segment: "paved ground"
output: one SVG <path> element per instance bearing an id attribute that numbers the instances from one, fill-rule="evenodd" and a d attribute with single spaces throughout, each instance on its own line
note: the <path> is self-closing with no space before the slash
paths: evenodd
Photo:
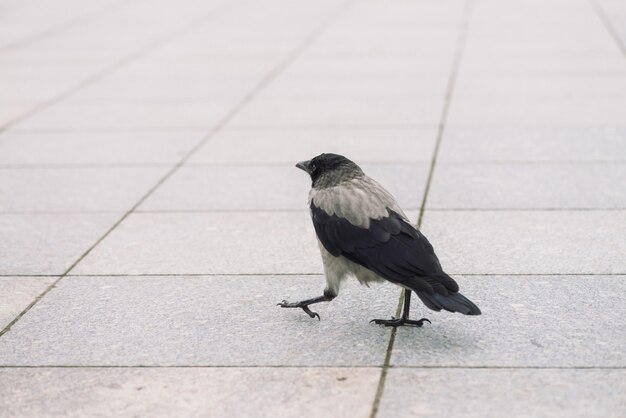
<path id="1" fill-rule="evenodd" d="M 51 416 L 143 416 L 498 417 L 509 416 L 626 417 L 626 4 L 621 0 L 422 0 L 290 1 L 143 0 L 0 0 L 0 417 Z M 312 320 L 301 312 L 276 308 L 277 301 L 319 295 L 324 279 L 306 204 L 309 181 L 292 164 L 323 151 L 346 153 L 389 188 L 436 246 L 443 264 L 485 313 L 475 318 L 426 311 L 414 305 L 413 316 L 428 315 L 434 323 L 421 329 L 390 330 L 368 324 L 368 319 L 391 316 L 398 307 L 400 291 L 390 285 L 367 289 L 351 283 L 333 303 L 318 308 L 322 322 Z"/>

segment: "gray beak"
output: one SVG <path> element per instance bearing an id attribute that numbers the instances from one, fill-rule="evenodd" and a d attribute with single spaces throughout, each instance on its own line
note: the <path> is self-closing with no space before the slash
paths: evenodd
<path id="1" fill-rule="evenodd" d="M 311 175 L 310 160 L 305 161 L 297 162 L 296 167 L 301 169 Z"/>

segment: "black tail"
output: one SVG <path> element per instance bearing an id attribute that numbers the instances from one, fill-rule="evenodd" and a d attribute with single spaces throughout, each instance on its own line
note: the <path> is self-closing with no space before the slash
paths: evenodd
<path id="1" fill-rule="evenodd" d="M 480 315 L 481 313 L 480 309 L 472 302 L 464 296 L 457 292 L 453 293 L 451 292 L 447 295 L 445 295 L 438 293 L 429 294 L 425 292 L 416 292 L 418 296 L 427 307 L 438 312 L 442 309 L 452 312 L 458 312 L 467 315 Z"/>

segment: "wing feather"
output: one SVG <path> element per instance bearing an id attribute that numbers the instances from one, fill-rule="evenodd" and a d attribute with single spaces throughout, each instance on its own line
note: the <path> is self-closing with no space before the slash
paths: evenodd
<path id="1" fill-rule="evenodd" d="M 320 241 L 326 250 L 334 256 L 343 256 L 352 261 L 373 271 L 389 281 L 407 286 L 417 291 L 422 291 L 429 294 L 438 293 L 446 295 L 450 292 L 458 292 L 458 284 L 443 271 L 431 245 L 423 234 L 412 226 L 398 213 L 387 207 L 387 216 L 379 219 L 370 219 L 367 228 L 354 225 L 347 220 L 334 214 L 330 215 L 311 201 L 311 210 L 314 227 Z"/>

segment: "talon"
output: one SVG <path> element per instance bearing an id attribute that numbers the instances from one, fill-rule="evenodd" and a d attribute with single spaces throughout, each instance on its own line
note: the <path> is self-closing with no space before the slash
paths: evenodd
<path id="1" fill-rule="evenodd" d="M 301 306 L 301 307 L 305 313 L 307 313 L 311 318 L 315 318 L 316 317 L 321 321 L 319 314 L 310 310 L 307 305 L 303 305 L 305 306 Z"/>

